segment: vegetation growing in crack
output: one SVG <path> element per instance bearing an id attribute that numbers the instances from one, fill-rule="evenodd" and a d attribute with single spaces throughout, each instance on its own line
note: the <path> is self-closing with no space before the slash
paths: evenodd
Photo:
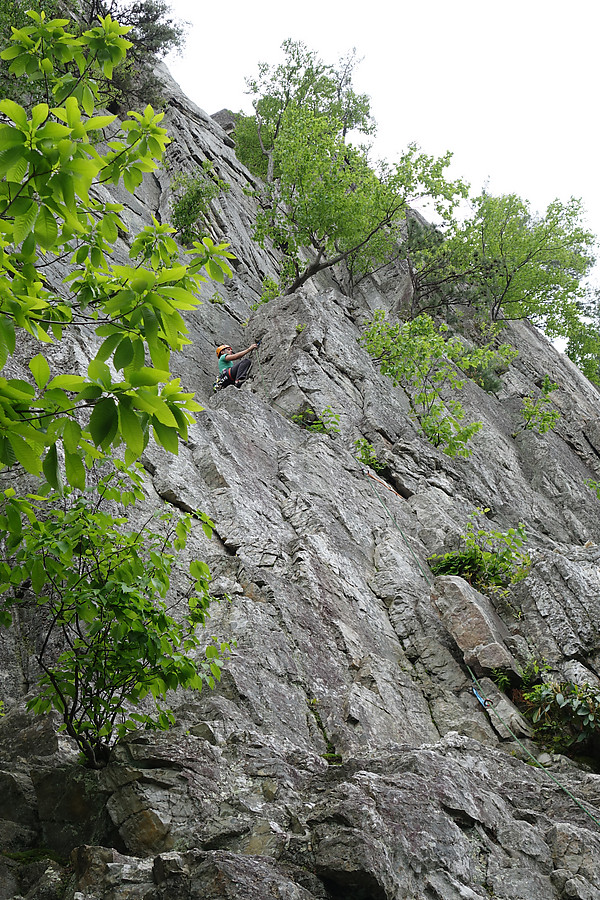
<path id="1" fill-rule="evenodd" d="M 531 559 L 528 553 L 522 550 L 526 535 L 523 523 L 504 532 L 497 529 L 482 528 L 478 522 L 490 510 L 486 508 L 478 508 L 471 515 L 457 549 L 444 554 L 434 554 L 427 560 L 431 569 L 436 575 L 458 575 L 483 592 L 497 591 L 519 582 L 528 575 L 531 565 Z"/>
<path id="2" fill-rule="evenodd" d="M 598 481 L 593 479 L 589 479 L 584 482 L 587 487 L 595 494 L 597 499 L 600 500 L 600 481 Z"/>
<path id="3" fill-rule="evenodd" d="M 587 683 L 581 684 L 553 677 L 551 667 L 546 661 L 531 657 L 524 666 L 519 668 L 519 679 L 516 687 L 513 678 L 505 672 L 494 671 L 494 681 L 513 701 L 524 715 L 531 720 L 534 730 L 534 739 L 549 751 L 562 753 L 577 758 L 587 759 L 597 767 L 600 747 L 600 689 Z"/>
<path id="4" fill-rule="evenodd" d="M 215 200 L 220 194 L 229 190 L 229 184 L 215 175 L 213 164 L 206 160 L 197 175 L 181 171 L 174 174 L 171 183 L 173 198 L 171 204 L 171 222 L 181 242 L 186 246 L 191 246 L 196 242 L 201 242 L 208 234 L 208 217 L 211 201 Z"/>
<path id="5" fill-rule="evenodd" d="M 281 289 L 278 283 L 270 276 L 264 276 L 262 283 L 262 292 L 259 300 L 250 307 L 253 311 L 257 309 L 262 305 L 275 299 L 281 295 Z"/>
<path id="6" fill-rule="evenodd" d="M 411 416 L 424 436 L 434 445 L 450 456 L 469 456 L 472 450 L 466 444 L 481 427 L 480 421 L 463 426 L 464 411 L 461 403 L 451 395 L 465 386 L 466 379 L 461 376 L 459 366 L 466 366 L 467 361 L 474 362 L 475 358 L 456 337 L 447 339 L 447 326 L 443 323 L 438 329 L 430 316 L 422 315 L 411 321 L 393 325 L 386 321 L 384 312 L 378 309 L 361 337 L 361 342 L 372 356 L 379 362 L 381 371 L 403 389 L 408 399 Z"/>
<path id="7" fill-rule="evenodd" d="M 572 753 L 597 753 L 600 748 L 600 690 L 588 684 L 579 685 L 570 681 L 556 681 L 552 680 L 541 683 L 522 693 L 522 707 L 534 725 L 535 738 L 554 751 Z"/>
<path id="8" fill-rule="evenodd" d="M 360 462 L 378 472 L 381 472 L 385 467 L 378 459 L 376 451 L 372 444 L 363 438 L 355 439 L 354 446 L 356 459 Z"/>
<path id="9" fill-rule="evenodd" d="M 306 700 L 308 709 L 313 717 L 319 730 L 322 735 L 326 745 L 326 752 L 321 756 L 326 760 L 329 765 L 341 765 L 343 760 L 341 755 L 336 752 L 336 748 L 327 734 L 322 718 L 319 711 L 319 701 L 315 698 L 311 698 Z"/>
<path id="10" fill-rule="evenodd" d="M 291 417 L 293 422 L 306 430 L 318 433 L 333 434 L 339 433 L 340 429 L 339 427 L 340 415 L 336 413 L 328 406 L 323 409 L 321 413 L 316 413 L 313 409 L 309 407 Z"/>
<path id="11" fill-rule="evenodd" d="M 552 407 L 552 402 L 549 395 L 558 388 L 558 384 L 552 382 L 548 375 L 545 374 L 538 399 L 528 396 L 523 398 L 521 413 L 522 421 L 513 436 L 515 437 L 524 430 L 532 430 L 539 434 L 544 434 L 554 429 L 560 418 L 560 413 L 557 409 Z"/>

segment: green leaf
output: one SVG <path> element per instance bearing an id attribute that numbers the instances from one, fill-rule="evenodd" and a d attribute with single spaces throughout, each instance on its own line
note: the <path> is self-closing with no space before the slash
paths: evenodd
<path id="1" fill-rule="evenodd" d="M 129 400 L 123 399 L 118 406 L 120 431 L 124 439 L 127 446 L 138 459 L 142 453 L 145 445 L 144 434 L 138 415 L 132 409 Z"/>
<path id="2" fill-rule="evenodd" d="M 17 434 L 9 432 L 8 438 L 17 460 L 27 471 L 35 475 L 39 475 L 41 471 L 41 463 L 39 455 L 26 441 Z"/>
<path id="3" fill-rule="evenodd" d="M 119 419 L 117 406 L 111 397 L 106 397 L 99 400 L 95 405 L 89 423 L 89 429 L 93 440 L 96 446 L 107 447 L 112 443 L 118 430 Z"/>
<path id="4" fill-rule="evenodd" d="M 107 389 L 112 386 L 110 371 L 106 363 L 96 357 L 89 362 L 88 369 L 88 375 L 91 380 L 100 384 L 103 388 Z"/>
<path id="5" fill-rule="evenodd" d="M 69 452 L 65 450 L 65 468 L 66 478 L 69 484 L 73 487 L 83 491 L 85 489 L 86 479 L 85 467 L 78 452 Z"/>
<path id="6" fill-rule="evenodd" d="M 164 425 L 154 416 L 152 419 L 152 423 L 157 442 L 169 452 L 177 455 L 179 447 L 179 436 L 177 430 Z"/>
<path id="7" fill-rule="evenodd" d="M 40 353 L 33 358 L 28 364 L 36 382 L 38 388 L 43 389 L 47 384 L 50 377 L 50 367 L 45 357 Z"/>
<path id="8" fill-rule="evenodd" d="M 38 206 L 34 201 L 29 201 L 25 206 L 25 210 L 19 215 L 15 217 L 13 231 L 13 242 L 16 244 L 21 242 L 32 230 L 38 214 Z"/>
<path id="9" fill-rule="evenodd" d="M 211 279 L 220 283 L 224 283 L 224 274 L 220 267 L 211 259 L 209 259 L 206 264 L 205 267 L 208 274 Z"/>
<path id="10" fill-rule="evenodd" d="M 81 100 L 83 108 L 85 112 L 89 117 L 93 117 L 95 103 L 93 94 L 88 84 L 84 84 Z"/>
<path id="11" fill-rule="evenodd" d="M 22 143 L 20 145 L 7 148 L 0 151 L 0 177 L 10 174 L 12 178 L 8 179 L 12 181 L 17 181 L 24 176 L 28 165 L 23 153 L 23 148 Z M 13 173 L 17 176 L 19 171 L 15 172 L 15 167 L 21 167 L 22 171 L 20 178 L 13 177 Z"/>
<path id="12" fill-rule="evenodd" d="M 41 206 L 35 222 L 34 234 L 41 247 L 46 250 L 50 249 L 56 244 L 58 236 L 58 228 L 56 220 L 54 216 L 47 206 Z"/>
<path id="13" fill-rule="evenodd" d="M 167 371 L 163 371 L 147 367 L 143 367 L 135 372 L 128 373 L 129 382 L 134 386 L 154 386 L 162 382 L 168 382 L 171 374 Z"/>
<path id="14" fill-rule="evenodd" d="M 21 129 L 26 129 L 28 123 L 26 110 L 11 99 L 3 99 L 0 103 L 0 112 L 2 112 L 10 119 Z"/>
<path id="15" fill-rule="evenodd" d="M 0 370 L 4 367 L 9 355 L 15 352 L 15 330 L 12 320 L 0 314 Z"/>
<path id="16" fill-rule="evenodd" d="M 116 369 L 119 370 L 123 369 L 132 362 L 134 353 L 133 344 L 129 337 L 125 336 L 120 342 L 114 354 L 113 363 Z"/>
<path id="17" fill-rule="evenodd" d="M 73 455 L 79 447 L 81 441 L 82 433 L 80 425 L 74 419 L 67 419 L 64 426 L 63 435 L 63 444 L 65 451 Z"/>
<path id="18" fill-rule="evenodd" d="M 116 332 L 105 339 L 96 354 L 95 358 L 101 361 L 106 361 L 111 355 L 122 340 L 122 332 Z"/>
<path id="19" fill-rule="evenodd" d="M 58 464 L 58 457 L 57 448 L 54 443 L 48 450 L 42 466 L 44 475 L 48 483 L 56 490 L 62 494 L 62 486 Z"/>

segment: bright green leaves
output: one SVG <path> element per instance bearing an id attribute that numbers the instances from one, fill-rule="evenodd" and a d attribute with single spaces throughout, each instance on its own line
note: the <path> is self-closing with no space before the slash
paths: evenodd
<path id="1" fill-rule="evenodd" d="M 531 569 L 531 558 L 527 552 L 522 549 L 526 536 L 524 525 L 520 523 L 504 532 L 490 527 L 490 522 L 485 517 L 490 508 L 476 508 L 469 517 L 464 534 L 460 535 L 459 548 L 443 555 L 435 554 L 427 559 L 432 570 L 437 575 L 458 575 L 466 579 L 478 589 L 486 593 L 507 587 L 524 579 Z"/>
<path id="2" fill-rule="evenodd" d="M 449 391 L 458 390 L 466 383 L 459 368 L 468 368 L 471 358 L 463 344 L 456 338 L 446 339 L 447 326 L 437 328 L 432 318 L 424 314 L 411 321 L 392 325 L 386 321 L 383 311 L 377 310 L 360 341 L 373 357 L 380 359 L 381 372 L 389 377 L 406 392 L 412 415 L 426 438 L 450 456 L 470 456 L 471 450 L 466 443 L 482 427 L 480 422 L 463 425 L 464 411 L 459 401 L 448 396 Z"/>
<path id="3" fill-rule="evenodd" d="M 48 362 L 42 354 L 39 354 L 29 361 L 29 367 L 37 384 L 38 388 L 43 389 L 50 379 L 50 368 Z"/>
<path id="4" fill-rule="evenodd" d="M 127 50 L 126 30 L 108 16 L 78 38 L 66 31 L 67 22 L 30 13 L 31 25 L 15 31 L 11 47 L 3 54 L 14 75 L 24 75 L 47 96 L 29 111 L 10 100 L 1 102 L 0 147 L 0 366 L 5 367 L 16 350 L 32 344 L 21 340 L 24 331 L 43 344 L 59 341 L 72 329 L 87 329 L 97 350 L 84 373 L 54 371 L 44 353 L 32 351 L 23 378 L 0 378 L 0 466 L 18 466 L 45 480 L 38 495 L 21 498 L 7 490 L 0 502 L 0 624 L 10 625 L 12 608 L 31 599 L 49 613 L 40 618 L 49 625 L 37 660 L 43 675 L 30 708 L 39 713 L 55 708 L 92 766 L 104 765 L 111 745 L 133 727 L 169 727 L 174 715 L 162 706 L 169 690 L 214 685 L 226 645 L 210 648 L 203 660 L 195 630 L 208 615 L 210 574 L 204 563 L 196 562 L 188 579 L 188 612 L 176 621 L 165 606 L 172 566 L 196 524 L 210 535 L 211 521 L 201 514 L 193 521 L 163 514 L 164 531 L 125 530 L 126 520 L 105 512 L 104 503 L 128 506 L 142 499 L 141 476 L 135 466 L 151 435 L 174 454 L 199 406 L 169 371 L 170 354 L 188 341 L 182 312 L 195 309 L 207 266 L 220 280 L 229 273 L 227 248 L 205 239 L 182 261 L 170 227 L 155 221 L 132 240 L 131 265 L 115 266 L 111 259 L 115 242 L 126 233 L 119 203 L 105 202 L 96 186 L 104 180 L 134 190 L 157 164 L 169 138 L 152 108 L 130 115 L 121 131 L 102 132 L 114 123 L 114 117 L 94 114 L 97 92 L 94 77 L 109 77 Z M 146 715 L 125 711 L 145 698 L 154 699 L 155 710 Z M 70 261 L 72 269 L 59 288 L 62 260 Z M 86 484 L 87 470 L 98 464 L 98 477 Z M 124 451 L 112 459 L 106 455 L 115 446 Z M 178 593 L 186 576 L 178 571 Z M 51 645 L 60 655 L 45 656 Z"/>
<path id="5" fill-rule="evenodd" d="M 108 448 L 112 443 L 116 434 L 119 425 L 118 416 L 118 409 L 114 401 L 111 397 L 106 397 L 99 400 L 95 405 L 88 426 L 93 440 L 96 445 L 104 449 Z"/>
<path id="6" fill-rule="evenodd" d="M 432 197 L 441 205 L 451 207 L 466 192 L 463 183 L 446 181 L 444 171 L 451 159 L 448 154 L 439 160 L 418 152 L 417 147 L 411 147 L 395 167 L 380 165 L 377 171 L 370 165 L 365 149 L 347 145 L 339 121 L 325 115 L 317 115 L 309 108 L 290 104 L 282 115 L 280 129 L 272 152 L 278 179 L 267 188 L 268 201 L 257 217 L 256 237 L 263 243 L 267 237 L 287 255 L 288 272 L 284 274 L 288 292 L 295 290 L 316 273 L 337 263 L 345 262 L 354 282 L 396 256 L 409 203 L 419 198 Z M 307 266 L 300 253 L 301 247 L 311 247 L 316 256 Z"/>
<path id="7" fill-rule="evenodd" d="M 236 145 L 239 158 L 256 174 L 270 183 L 280 174 L 273 153 L 283 126 L 283 120 L 289 107 L 303 108 L 337 123 L 337 132 L 342 138 L 350 131 L 372 134 L 376 127 L 371 117 L 369 96 L 355 93 L 352 85 L 353 73 L 358 61 L 354 50 L 340 59 L 336 65 L 326 64 L 302 42 L 289 40 L 283 42 L 284 61 L 274 67 L 261 62 L 257 77 L 246 79 L 249 94 L 253 95 L 254 117 L 239 117 L 236 126 Z"/>
<path id="8" fill-rule="evenodd" d="M 27 114 L 24 108 L 11 99 L 4 99 L 0 101 L 0 111 L 18 127 L 16 128 L 25 133 L 29 130 L 29 124 Z"/>
<path id="9" fill-rule="evenodd" d="M 48 207 L 42 205 L 37 213 L 35 220 L 34 232 L 37 243 L 44 250 L 49 250 L 53 248 L 57 241 L 58 235 L 58 226 L 57 221 L 54 215 Z"/>
<path id="10" fill-rule="evenodd" d="M 597 742 L 600 729 L 600 691 L 593 685 L 551 680 L 545 678 L 543 683 L 538 684 L 523 691 L 523 710 L 537 727 L 535 728 L 536 736 L 546 744 L 550 742 L 552 749 L 567 753 L 593 753 Z"/>
<path id="11" fill-rule="evenodd" d="M 113 517 L 106 509 L 108 501 L 129 502 L 130 496 L 139 495 L 140 474 L 132 470 L 133 484 L 114 470 L 100 480 L 97 497 L 68 490 L 63 498 L 52 492 L 46 497 L 17 498 L 13 491 L 5 491 L 0 504 L 0 541 L 6 552 L 0 563 L 0 626 L 10 625 L 13 610 L 31 599 L 46 612 L 39 619 L 47 624 L 44 639 L 38 643 L 38 663 L 44 673 L 29 707 L 36 712 L 58 709 L 68 734 L 75 739 L 91 767 L 105 765 L 111 745 L 129 731 L 142 727 L 167 728 L 175 721 L 172 712 L 163 706 L 169 690 L 180 688 L 200 689 L 205 680 L 211 687 L 220 677 L 220 662 L 230 645 L 210 642 L 203 655 L 196 627 L 206 621 L 211 600 L 209 570 L 205 563 L 193 559 L 187 579 L 187 610 L 177 620 L 170 615 L 164 599 L 169 589 L 176 552 L 184 549 L 195 524 L 190 516 L 177 516 L 171 511 L 162 511 L 157 528 L 124 529 L 124 519 Z M 154 709 L 144 715 L 127 710 L 145 698 L 152 698 Z M 186 574 L 177 572 L 178 590 L 185 590 Z M 211 521 L 199 513 L 200 526 L 210 529 Z M 50 646 L 62 648 L 58 658 L 47 651 Z M 22 590 L 30 580 L 31 591 Z"/>
<path id="12" fill-rule="evenodd" d="M 126 30 L 108 16 L 78 37 L 69 32 L 65 20 L 47 20 L 43 14 L 31 13 L 31 24 L 14 32 L 10 48 L 2 54 L 14 72 L 34 79 L 42 73 L 48 96 L 29 111 L 11 99 L 0 101 L 4 121 L 0 128 L 0 366 L 4 366 L 15 350 L 19 328 L 46 344 L 62 339 L 71 327 L 93 328 L 103 343 L 88 364 L 87 376 L 50 371 L 48 362 L 40 352 L 29 361 L 32 383 L 0 380 L 0 463 L 10 466 L 20 462 L 29 473 L 42 474 L 56 490 L 64 480 L 80 489 L 85 484 L 85 468 L 99 451 L 124 445 L 128 463 L 139 457 L 152 434 L 168 451 L 175 452 L 199 406 L 170 374 L 170 355 L 189 342 L 183 313 L 196 308 L 205 272 L 220 281 L 231 274 L 226 245 L 216 245 L 208 238 L 195 243 L 184 264 L 171 227 L 155 221 L 132 239 L 130 265 L 113 265 L 111 258 L 116 240 L 126 232 L 119 204 L 98 199 L 95 183 L 122 183 L 133 192 L 146 174 L 156 168 L 169 139 L 161 123 L 163 115 L 149 107 L 129 114 L 120 131 L 102 132 L 115 123 L 115 116 L 95 115 L 96 76 L 105 78 L 123 58 L 128 45 Z M 67 257 L 73 267 L 60 290 L 50 288 L 56 258 Z"/>
<path id="13" fill-rule="evenodd" d="M 593 252 L 594 236 L 583 224 L 584 213 L 581 201 L 571 198 L 566 204 L 556 200 L 550 203 L 544 215 L 536 215 L 531 211 L 528 203 L 514 194 L 496 196 L 485 194 L 472 200 L 473 212 L 440 248 L 476 294 L 480 305 L 484 306 L 493 320 L 499 317 L 514 319 L 528 317 L 552 336 L 569 335 L 582 319 L 579 304 L 585 293 L 582 282 L 594 262 Z"/>
<path id="14" fill-rule="evenodd" d="M 351 132 L 373 133 L 374 124 L 371 118 L 369 97 L 356 93 L 351 85 L 356 59 L 352 53 L 335 66 L 325 64 L 301 42 L 284 42 L 285 63 L 275 67 L 261 64 L 258 77 L 248 80 L 249 92 L 254 95 L 255 121 L 239 116 L 235 133 L 240 158 L 267 182 L 254 236 L 262 243 L 268 239 L 285 254 L 280 280 L 288 293 L 297 289 L 317 272 L 343 262 L 350 277 L 350 289 L 360 280 L 397 256 L 404 232 L 407 209 L 411 203 L 427 197 L 437 210 L 447 215 L 466 194 L 466 187 L 460 180 L 448 181 L 445 172 L 450 162 L 450 153 L 438 158 L 426 155 L 412 144 L 395 165 L 371 165 L 366 146 L 354 146 L 346 139 Z M 308 265 L 302 248 L 310 248 L 312 258 Z"/>
<path id="15" fill-rule="evenodd" d="M 140 418 L 133 409 L 128 399 L 124 397 L 119 401 L 118 412 L 118 426 L 127 447 L 131 452 L 134 458 L 137 459 L 141 456 L 147 440 L 147 435 L 144 431 Z M 175 435 L 175 440 L 177 443 L 177 438 Z"/>
<path id="16" fill-rule="evenodd" d="M 554 429 L 558 422 L 561 414 L 552 404 L 549 394 L 558 389 L 558 384 L 552 382 L 548 375 L 545 375 L 541 386 L 539 398 L 525 396 L 522 401 L 521 414 L 522 420 L 514 436 L 524 430 L 532 430 L 542 434 Z"/>

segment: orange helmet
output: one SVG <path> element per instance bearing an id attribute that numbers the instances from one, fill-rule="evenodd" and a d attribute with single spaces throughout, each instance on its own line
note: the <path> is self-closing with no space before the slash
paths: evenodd
<path id="1" fill-rule="evenodd" d="M 228 345 L 218 345 L 216 349 L 216 354 L 218 358 L 224 350 L 229 349 L 233 349 Z"/>

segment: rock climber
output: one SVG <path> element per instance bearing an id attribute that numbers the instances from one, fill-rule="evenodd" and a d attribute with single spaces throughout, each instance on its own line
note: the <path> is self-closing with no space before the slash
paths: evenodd
<path id="1" fill-rule="evenodd" d="M 244 350 L 234 353 L 232 347 L 228 345 L 221 345 L 216 348 L 216 352 L 218 359 L 219 373 L 219 377 L 213 386 L 215 391 L 219 390 L 233 384 L 239 388 L 248 377 L 253 362 L 245 357 L 258 347 L 258 343 L 254 343 Z"/>

